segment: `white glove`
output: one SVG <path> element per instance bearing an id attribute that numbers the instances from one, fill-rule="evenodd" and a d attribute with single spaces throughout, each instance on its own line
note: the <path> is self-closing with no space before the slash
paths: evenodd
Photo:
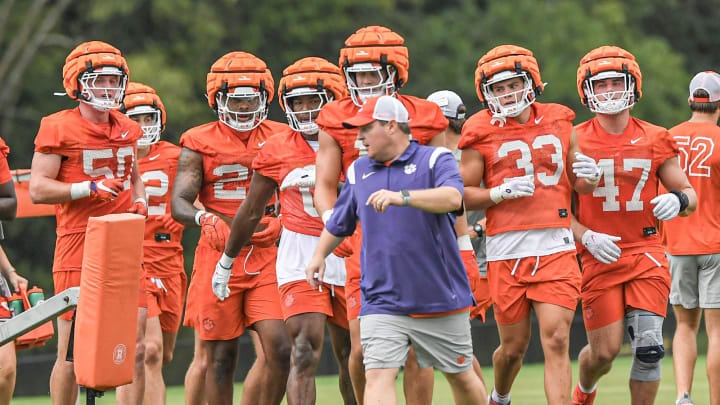
<path id="1" fill-rule="evenodd" d="M 680 199 L 675 195 L 671 193 L 667 193 L 663 194 L 660 194 L 650 201 L 651 204 L 656 204 L 653 210 L 653 214 L 657 219 L 665 221 L 672 219 L 678 215 L 680 210 L 681 204 Z"/>
<path id="2" fill-rule="evenodd" d="M 228 285 L 231 274 L 233 258 L 231 258 L 223 253 L 223 255 L 216 265 L 216 268 L 212 278 L 212 288 L 213 292 L 218 299 L 222 301 L 230 295 L 230 290 Z"/>
<path id="3" fill-rule="evenodd" d="M 621 253 L 621 249 L 614 243 L 622 239 L 619 237 L 587 230 L 582 236 L 581 240 L 583 244 L 593 256 L 595 258 L 602 263 L 609 264 L 617 261 Z"/>
<path id="4" fill-rule="evenodd" d="M 315 166 L 313 165 L 305 168 L 298 168 L 294 169 L 289 173 L 285 177 L 280 187 L 281 192 L 282 191 L 290 187 L 305 187 L 310 188 L 315 186 L 316 180 L 316 173 Z"/>
<path id="5" fill-rule="evenodd" d="M 524 177 L 514 178 L 507 181 L 501 185 L 494 187 L 490 189 L 490 197 L 494 203 L 498 203 L 506 199 L 512 199 L 531 196 L 533 195 L 535 190 L 534 177 L 532 176 L 526 176 Z"/>
<path id="6" fill-rule="evenodd" d="M 602 175 L 602 170 L 593 159 L 579 152 L 575 152 L 576 161 L 572 165 L 573 169 L 573 173 L 578 177 L 586 179 L 593 184 L 598 183 Z"/>

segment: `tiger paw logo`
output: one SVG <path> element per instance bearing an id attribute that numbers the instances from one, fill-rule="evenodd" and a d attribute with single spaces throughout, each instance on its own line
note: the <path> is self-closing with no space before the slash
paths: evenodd
<path id="1" fill-rule="evenodd" d="M 357 299 L 356 297 L 351 295 L 352 296 L 347 297 L 347 300 L 346 298 L 348 308 L 349 308 L 353 309 L 357 307 Z"/>
<path id="2" fill-rule="evenodd" d="M 464 364 L 466 360 L 466 357 L 463 356 L 459 356 L 457 359 L 457 364 L 460 365 Z"/>
<path id="3" fill-rule="evenodd" d="M 404 173 L 409 175 L 415 172 L 417 168 L 415 164 L 411 163 L 408 163 L 404 168 Z"/>
<path id="4" fill-rule="evenodd" d="M 287 307 L 291 307 L 295 303 L 295 299 L 293 294 L 289 294 L 285 297 L 284 301 L 284 305 Z"/>
<path id="5" fill-rule="evenodd" d="M 591 320 L 594 316 L 594 311 L 592 307 L 588 307 L 583 311 L 586 319 Z"/>
<path id="6" fill-rule="evenodd" d="M 214 330 L 215 324 L 214 322 L 210 317 L 203 319 L 202 324 L 204 330 L 209 332 L 213 330 Z"/>
<path id="7" fill-rule="evenodd" d="M 116 345 L 113 351 L 113 363 L 117 365 L 119 365 L 125 362 L 127 355 L 127 347 L 123 344 L 120 344 Z"/>

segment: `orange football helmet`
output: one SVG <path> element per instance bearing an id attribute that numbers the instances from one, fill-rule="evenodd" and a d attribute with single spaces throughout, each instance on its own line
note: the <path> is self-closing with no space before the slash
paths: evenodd
<path id="1" fill-rule="evenodd" d="M 217 112 L 219 120 L 231 128 L 240 131 L 248 131 L 257 127 L 267 116 L 269 103 L 274 95 L 274 82 L 272 75 L 265 62 L 252 54 L 244 52 L 230 52 L 219 59 L 213 64 L 207 76 L 207 93 L 209 105 Z"/>
<path id="2" fill-rule="evenodd" d="M 67 95 L 73 99 L 79 100 L 88 104 L 99 110 L 105 111 L 119 108 L 129 77 L 129 71 L 127 64 L 120 51 L 111 45 L 100 41 L 91 41 L 80 44 L 67 56 L 63 70 L 63 85 Z"/>
<path id="3" fill-rule="evenodd" d="M 617 46 L 602 46 L 591 51 L 582 58 L 577 73 L 577 87 L 582 103 L 588 107 L 592 112 L 607 114 L 616 114 L 631 107 L 641 98 L 642 76 L 639 66 L 631 53 Z M 595 83 L 607 79 L 623 79 L 623 90 L 611 90 L 598 89 Z"/>
<path id="4" fill-rule="evenodd" d="M 545 85 L 541 79 L 538 63 L 532 52 L 525 48 L 513 45 L 501 45 L 492 49 L 480 58 L 475 74 L 476 91 L 479 98 L 488 108 L 494 117 L 503 120 L 507 117 L 516 117 L 529 107 L 544 90 Z M 523 79 L 523 89 L 495 96 L 492 90 L 493 85 L 516 77 Z M 505 105 L 500 100 L 507 100 L 507 97 L 514 97 L 514 103 Z"/>
<path id="5" fill-rule="evenodd" d="M 320 129 L 314 121 L 323 106 L 331 101 L 347 96 L 347 90 L 342 72 L 339 67 L 322 58 L 316 57 L 307 57 L 297 61 L 285 69 L 278 87 L 279 103 L 286 114 L 289 125 L 295 130 L 303 133 L 314 134 Z M 312 109 L 301 111 L 294 111 L 292 104 L 292 98 L 305 95 L 317 96 L 318 105 Z"/>
<path id="6" fill-rule="evenodd" d="M 339 65 L 343 70 L 351 97 L 356 105 L 361 106 L 367 98 L 383 95 L 392 95 L 407 82 L 408 78 L 409 61 L 408 50 L 403 44 L 404 40 L 400 35 L 385 27 L 379 26 L 368 26 L 358 30 L 345 40 L 345 47 L 341 49 L 339 61 Z M 363 85 L 356 80 L 357 72 L 375 72 L 379 78 L 377 85 Z"/>
<path id="7" fill-rule="evenodd" d="M 160 139 L 160 134 L 164 130 L 166 121 L 166 115 L 163 103 L 152 87 L 136 82 L 130 82 L 127 87 L 123 101 L 120 107 L 120 111 L 130 117 L 143 114 L 149 114 L 152 118 L 152 124 L 148 125 L 141 125 L 143 131 L 143 135 L 137 142 L 138 147 L 145 147 L 157 143 Z"/>

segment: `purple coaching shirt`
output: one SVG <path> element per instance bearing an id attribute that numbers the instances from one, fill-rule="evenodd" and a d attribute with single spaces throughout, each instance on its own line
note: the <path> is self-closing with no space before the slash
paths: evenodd
<path id="1" fill-rule="evenodd" d="M 411 207 L 390 206 L 383 214 L 364 204 L 372 193 L 381 189 L 396 191 L 427 189 L 450 185 L 463 193 L 463 183 L 453 156 L 449 149 L 421 146 L 413 141 L 402 156 L 388 166 L 367 157 L 360 158 L 351 164 L 347 171 L 347 179 L 326 226 L 329 232 L 336 236 L 349 236 L 354 232 L 358 219 L 361 223 L 363 237 L 361 253 L 361 315 L 378 314 L 390 314 L 401 315 L 443 313 L 468 307 L 475 304 L 458 247 L 454 226 L 456 216 L 463 211 L 443 214 L 435 214 Z"/>

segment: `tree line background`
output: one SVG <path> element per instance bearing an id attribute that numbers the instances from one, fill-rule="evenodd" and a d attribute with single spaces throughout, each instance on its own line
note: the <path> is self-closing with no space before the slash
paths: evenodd
<path id="1" fill-rule="evenodd" d="M 134 0 L 112 1 L 70 0 L 5 0 L 0 6 L 0 135 L 11 148 L 10 168 L 30 168 L 34 140 L 42 116 L 77 105 L 67 97 L 53 97 L 53 92 L 62 91 L 62 69 L 66 55 L 79 43 L 90 40 L 104 40 L 119 48 L 128 61 L 132 79 L 154 87 L 166 106 L 168 118 L 165 139 L 176 142 L 184 130 L 217 118 L 205 100 L 206 75 L 211 63 L 227 52 L 237 50 L 249 51 L 266 61 L 278 83 L 282 70 L 300 57 L 319 56 L 336 63 L 345 38 L 364 25 L 385 25 L 402 35 L 410 52 L 410 76 L 402 93 L 425 97 L 437 89 L 452 89 L 459 93 L 472 114 L 481 108 L 474 89 L 474 72 L 479 57 L 497 44 L 517 44 L 533 50 L 539 62 L 543 80 L 549 84 L 539 101 L 563 103 L 576 110 L 578 123 L 591 117 L 589 111 L 580 104 L 576 86 L 576 72 L 580 57 L 597 46 L 612 44 L 626 48 L 636 56 L 643 73 L 643 97 L 633 112 L 638 117 L 668 128 L 688 118 L 687 97 L 689 79 L 698 71 L 719 69 L 720 1 L 714 0 L 364 0 L 263 1 L 235 0 Z M 6 239 L 1 244 L 20 273 L 50 294 L 53 288 L 51 272 L 55 239 L 55 218 L 29 218 L 4 224 Z M 186 268 L 190 275 L 197 230 L 185 232 Z M 270 119 L 286 121 L 276 99 L 272 101 Z M 24 351 L 24 355 L 54 347 Z"/>

